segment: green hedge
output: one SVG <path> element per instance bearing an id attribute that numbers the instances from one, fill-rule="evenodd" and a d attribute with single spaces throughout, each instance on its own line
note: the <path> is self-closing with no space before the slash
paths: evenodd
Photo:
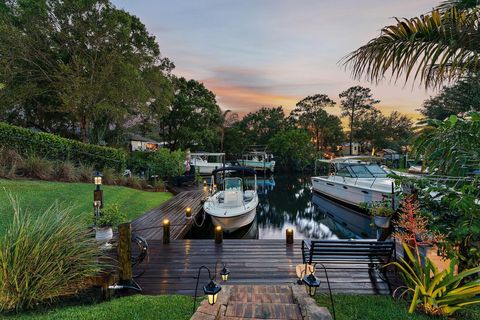
<path id="1" fill-rule="evenodd" d="M 104 168 L 112 168 L 121 171 L 126 167 L 126 155 L 123 150 L 112 148 L 86 144 L 74 140 L 63 138 L 53 134 L 37 132 L 27 129 L 0 122 L 0 148 L 5 148 L 14 150 L 23 156 L 36 156 L 57 161 L 70 161 L 87 165 L 91 165 L 100 170 Z"/>

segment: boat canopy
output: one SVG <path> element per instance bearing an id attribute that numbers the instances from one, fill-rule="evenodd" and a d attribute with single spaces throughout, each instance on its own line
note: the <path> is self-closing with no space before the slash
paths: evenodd
<path id="1" fill-rule="evenodd" d="M 228 167 L 224 167 L 216 169 L 212 171 L 212 175 L 216 175 L 218 172 L 227 171 L 237 171 L 249 173 L 253 175 L 256 175 L 256 171 L 252 169 L 247 167 L 237 166 L 230 166 Z"/>

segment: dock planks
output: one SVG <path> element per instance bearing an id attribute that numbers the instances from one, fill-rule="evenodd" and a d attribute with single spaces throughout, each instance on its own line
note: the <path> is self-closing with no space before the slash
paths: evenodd
<path id="1" fill-rule="evenodd" d="M 180 239 L 184 237 L 189 230 L 198 213 L 199 213 L 204 209 L 202 209 L 204 194 L 203 190 L 196 190 L 192 191 L 184 191 L 179 193 L 158 207 L 153 209 L 140 217 L 132 221 L 132 232 L 145 238 L 147 241 L 152 240 L 161 240 L 163 236 L 163 220 L 166 219 L 170 220 L 170 231 L 171 239 Z M 185 217 L 185 209 L 188 207 L 192 208 L 192 219 L 188 220 Z"/>
<path id="2" fill-rule="evenodd" d="M 149 250 L 150 260 L 145 274 L 136 280 L 143 289 L 145 294 L 184 294 L 193 295 L 198 268 L 203 265 L 208 266 L 213 273 L 215 264 L 218 260 L 218 273 L 222 266 L 221 262 L 225 262 L 230 270 L 229 285 L 244 284 L 265 284 L 276 285 L 291 284 L 296 282 L 295 266 L 302 263 L 301 248 L 301 241 L 297 240 L 293 245 L 286 245 L 284 240 L 248 240 L 244 239 L 234 240 L 224 240 L 223 244 L 215 244 L 213 240 L 199 240 L 174 240 L 166 246 L 160 241 L 149 241 Z M 333 291 L 339 293 L 368 294 L 389 294 L 387 284 L 376 275 L 371 276 L 367 270 L 349 269 L 335 270 L 328 267 L 328 274 Z M 322 280 L 320 291 L 326 292 L 327 286 L 324 272 L 317 269 L 317 276 Z M 200 277 L 199 290 L 206 283 L 208 273 L 203 270 Z M 216 279 L 220 282 L 218 275 Z"/>

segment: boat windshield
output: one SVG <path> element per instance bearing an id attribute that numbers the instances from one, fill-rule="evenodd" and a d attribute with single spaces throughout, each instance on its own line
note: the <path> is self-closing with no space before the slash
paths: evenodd
<path id="1" fill-rule="evenodd" d="M 387 174 L 382 168 L 375 164 L 370 164 L 366 165 L 362 164 L 360 165 L 351 165 L 350 168 L 353 173 L 354 178 L 355 177 L 362 178 L 370 178 L 375 177 L 373 178 L 385 177 L 388 175 Z"/>
<path id="2" fill-rule="evenodd" d="M 230 190 L 236 190 L 241 191 L 243 190 L 242 185 L 242 179 L 240 178 L 226 178 L 224 182 L 224 189 L 225 191 Z"/>

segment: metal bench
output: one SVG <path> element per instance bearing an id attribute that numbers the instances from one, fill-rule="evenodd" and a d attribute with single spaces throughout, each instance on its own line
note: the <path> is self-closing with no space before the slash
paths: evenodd
<path id="1" fill-rule="evenodd" d="M 386 282 L 391 292 L 391 287 L 384 266 L 396 258 L 395 241 L 360 240 L 302 240 L 302 255 L 304 264 L 321 264 L 327 269 L 368 269 L 371 278 L 371 271 L 378 271 L 380 278 Z"/>

